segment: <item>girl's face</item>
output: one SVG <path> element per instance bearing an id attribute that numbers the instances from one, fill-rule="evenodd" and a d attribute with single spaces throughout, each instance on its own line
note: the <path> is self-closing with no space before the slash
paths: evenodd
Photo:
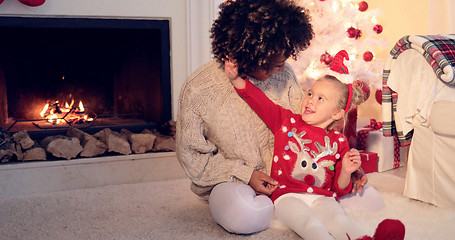
<path id="1" fill-rule="evenodd" d="M 279 56 L 273 64 L 273 65 L 271 70 L 267 70 L 260 68 L 249 74 L 251 76 L 261 81 L 265 81 L 270 77 L 276 73 L 279 72 L 283 72 L 285 68 L 285 61 L 288 59 L 284 56 L 282 55 L 280 56 Z"/>
<path id="2" fill-rule="evenodd" d="M 302 120 L 311 125 L 319 127 L 326 129 L 332 122 L 339 119 L 343 117 L 344 113 L 344 109 L 340 109 L 338 102 L 341 96 L 340 90 L 336 86 L 335 84 L 327 80 L 321 79 L 316 81 L 308 92 L 303 101 L 301 110 Z"/>

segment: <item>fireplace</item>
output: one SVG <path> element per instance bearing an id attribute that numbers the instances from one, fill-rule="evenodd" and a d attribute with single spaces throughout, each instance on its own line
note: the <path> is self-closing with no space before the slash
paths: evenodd
<path id="1" fill-rule="evenodd" d="M 0 7 L 0 18 L 4 19 L 12 17 L 37 19 L 44 18 L 114 20 L 124 19 L 153 20 L 167 20 L 169 28 L 170 48 L 171 61 L 170 77 L 171 81 L 172 117 L 176 119 L 179 93 L 185 79 L 198 67 L 210 59 L 210 44 L 208 35 L 211 24 L 218 11 L 217 7 L 222 0 L 199 0 L 195 1 L 181 0 L 155 0 L 151 1 L 135 0 L 98 0 L 94 1 L 78 0 L 68 0 L 48 1 L 40 7 L 28 7 L 18 1 L 3 1 Z M 0 164 L 0 195 L 4 196 L 34 193 L 42 193 L 74 189 L 104 186 L 108 185 L 172 179 L 185 177 L 185 173 L 176 159 L 175 152 L 149 152 L 142 154 L 118 155 L 110 155 L 99 157 L 81 158 L 59 161 L 31 161 L 26 164 Z M 6 102 L 6 92 L 11 90 L 3 88 L 6 84 L 4 76 L 0 78 L 0 119 L 13 119 L 12 113 L 8 114 L 7 118 L 3 115 L 5 111 L 3 106 L 12 105 Z M 160 115 L 166 120 L 168 113 Z M 84 106 L 91 108 L 88 104 L 83 100 Z M 67 74 L 65 80 L 71 80 Z M 64 76 L 60 75 L 56 79 L 60 79 Z M 99 116 L 104 113 L 96 112 Z M 6 37 L 2 33 L 1 38 Z M 4 75 L 4 69 L 0 74 Z"/>
<path id="2" fill-rule="evenodd" d="M 150 128 L 172 119 L 171 102 L 169 20 L 81 18 L 25 17 L 0 17 L 0 104 L 0 126 L 12 133 L 26 129 L 31 136 L 42 137 L 49 134 L 62 133 L 71 125 L 92 134 L 105 127 L 115 129 L 126 128 L 133 131 L 140 131 L 145 128 Z M 63 109 L 68 102 L 71 110 L 81 112 L 79 103 L 83 103 L 83 111 L 92 121 L 69 122 L 64 113 L 58 117 L 63 123 L 51 122 L 40 114 L 47 103 Z"/>

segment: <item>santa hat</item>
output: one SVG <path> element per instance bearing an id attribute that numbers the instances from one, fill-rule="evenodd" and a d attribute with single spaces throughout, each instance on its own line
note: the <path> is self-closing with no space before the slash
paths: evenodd
<path id="1" fill-rule="evenodd" d="M 348 53 L 344 50 L 340 50 L 334 57 L 330 65 L 330 69 L 333 71 L 328 74 L 335 76 L 341 81 L 348 84 L 349 83 L 353 83 L 354 79 L 350 74 L 349 76 L 349 71 L 348 67 L 344 64 L 344 59 L 349 60 L 349 57 Z"/>
<path id="2" fill-rule="evenodd" d="M 349 56 L 347 52 L 344 50 L 340 50 L 335 56 L 330 66 L 330 68 L 331 70 L 341 74 L 349 74 L 349 71 L 346 65 L 344 65 L 343 61 L 344 59 L 349 60 Z"/>

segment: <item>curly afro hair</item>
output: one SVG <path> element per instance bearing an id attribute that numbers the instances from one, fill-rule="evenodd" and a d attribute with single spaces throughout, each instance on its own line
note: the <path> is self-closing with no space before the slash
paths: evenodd
<path id="1" fill-rule="evenodd" d="M 215 21 L 211 29 L 212 47 L 212 52 L 215 58 L 219 63 L 224 64 L 224 59 L 228 57 L 237 61 L 239 74 L 246 74 L 254 72 L 257 69 L 262 69 L 268 71 L 272 68 L 276 57 L 283 55 L 287 58 L 291 57 L 296 59 L 298 53 L 308 47 L 314 34 L 310 21 L 310 17 L 304 8 L 298 6 L 291 0 L 228 0 L 220 5 L 220 15 Z"/>

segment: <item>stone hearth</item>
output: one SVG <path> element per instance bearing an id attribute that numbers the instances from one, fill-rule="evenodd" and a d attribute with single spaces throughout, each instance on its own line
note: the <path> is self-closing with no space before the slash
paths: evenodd
<path id="1" fill-rule="evenodd" d="M 151 181 L 157 181 L 181 178 L 186 176 L 182 168 L 177 160 L 175 152 L 164 152 L 160 153 L 152 153 L 138 154 L 123 156 L 115 156 L 57 161 L 33 162 L 18 164 L 10 164 L 0 165 L 0 195 L 4 196 L 8 196 L 28 194 L 37 194 L 75 189 L 99 187 L 118 184 L 127 184 Z"/>

